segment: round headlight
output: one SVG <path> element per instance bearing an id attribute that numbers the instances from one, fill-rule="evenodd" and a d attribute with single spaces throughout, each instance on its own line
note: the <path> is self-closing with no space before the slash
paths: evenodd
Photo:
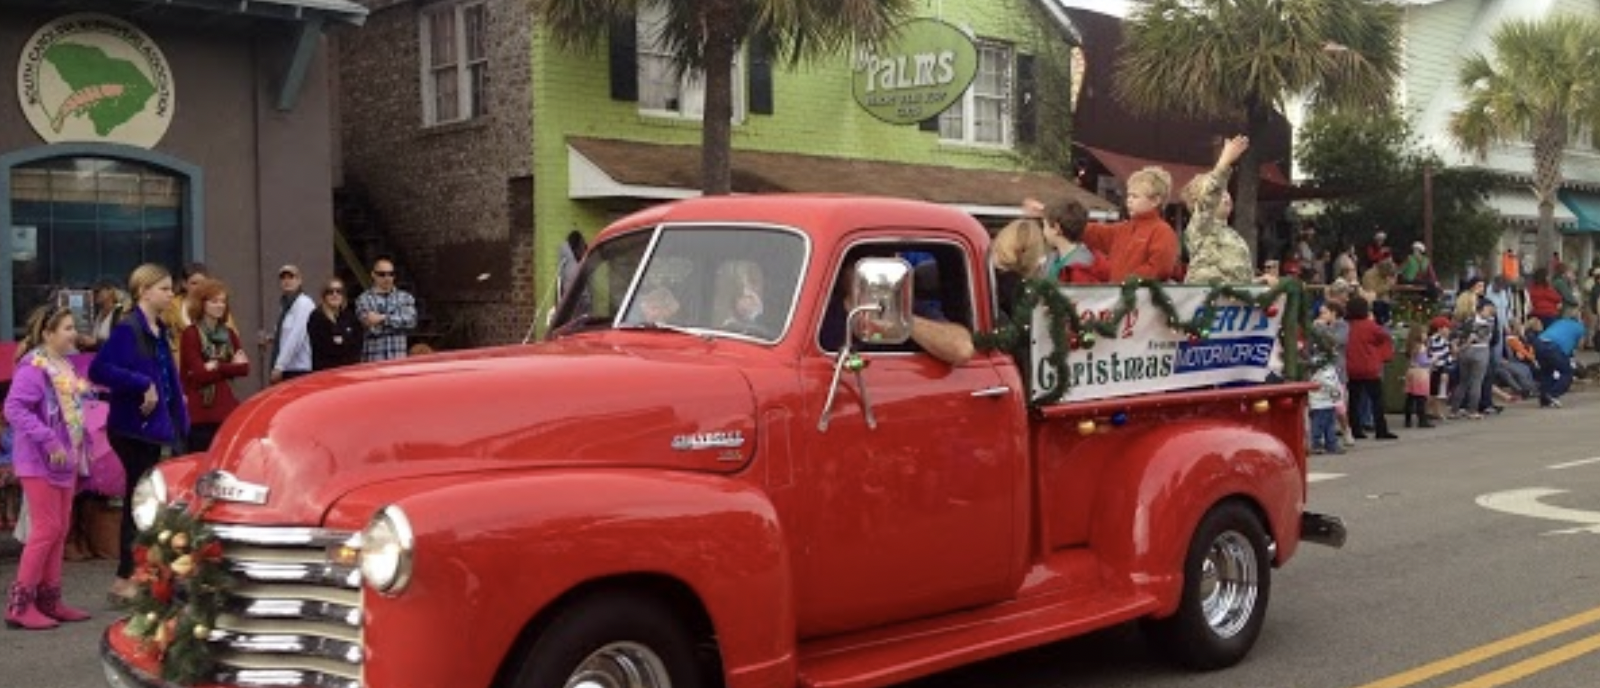
<path id="1" fill-rule="evenodd" d="M 139 530 L 147 530 L 153 525 L 160 511 L 166 504 L 168 496 L 167 486 L 161 471 L 151 470 L 138 482 L 132 494 L 128 497 L 131 501 L 131 510 L 133 521 Z"/>
<path id="2" fill-rule="evenodd" d="M 409 522 L 399 507 L 392 505 L 385 507 L 376 514 L 362 533 L 360 563 L 362 575 L 367 584 L 380 593 L 397 594 L 403 590 L 409 581 L 412 567 L 414 537 Z"/>

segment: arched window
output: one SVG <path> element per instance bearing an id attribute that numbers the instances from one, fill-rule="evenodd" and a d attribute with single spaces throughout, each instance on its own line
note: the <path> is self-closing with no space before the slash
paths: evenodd
<path id="1" fill-rule="evenodd" d="M 101 279 L 124 284 L 131 271 L 141 263 L 153 262 L 175 269 L 183 263 L 186 179 L 163 169 L 139 163 L 100 157 L 63 157 L 34 161 L 13 167 L 10 172 L 12 324 L 19 333 L 28 315 L 60 288 L 88 288 Z"/>

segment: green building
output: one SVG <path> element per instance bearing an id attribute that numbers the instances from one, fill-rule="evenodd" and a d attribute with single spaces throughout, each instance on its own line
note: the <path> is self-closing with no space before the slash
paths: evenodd
<path id="1" fill-rule="evenodd" d="M 474 2 L 415 7 L 377 2 L 368 25 L 343 51 L 342 88 L 370 93 L 343 102 L 345 175 L 389 226 L 387 233 L 414 255 L 419 295 L 470 327 L 464 343 L 496 343 L 517 339 L 549 310 L 560 248 L 573 230 L 588 237 L 618 217 L 651 204 L 699 195 L 702 83 L 697 74 L 678 74 L 658 40 L 659 8 L 644 6 L 631 24 L 614 27 L 607 44 L 594 51 L 564 50 L 528 10 Z M 1016 215 L 1023 198 L 1073 194 L 1095 210 L 1111 207 L 1060 175 L 1071 167 L 1072 56 L 1077 32 L 1056 0 L 951 0 L 922 3 L 899 37 L 878 49 L 873 93 L 857 95 L 858 66 L 874 66 L 856 51 L 798 65 L 776 62 L 758 46 L 742 46 L 735 69 L 732 172 L 734 193 L 791 192 L 857 193 L 922 199 L 962 207 L 992 225 Z M 396 90 L 371 71 L 414 53 L 422 63 L 383 67 L 421 75 L 422 132 L 411 138 L 436 151 L 412 173 L 394 159 L 414 154 L 393 133 L 372 137 L 348 120 L 353 111 L 370 113 Z M 528 36 L 531 72 L 507 79 L 501 73 L 523 67 L 495 61 L 504 36 Z M 863 107 L 907 92 L 920 92 L 934 105 Z M 393 50 L 405 32 L 418 37 L 419 50 Z M 396 39 L 382 40 L 391 14 L 400 16 Z M 519 100 L 532 103 L 528 120 L 513 110 Z M 527 145 L 527 160 L 505 150 L 512 145 Z M 367 53 L 385 49 L 389 60 L 362 60 Z M 453 114 L 456 121 L 426 123 L 440 112 Z M 494 196 L 451 210 L 479 192 Z M 464 38 L 452 46 L 436 40 L 442 34 Z M 451 153 L 472 145 L 482 146 L 472 155 Z M 485 203 L 505 213 L 484 212 Z"/>

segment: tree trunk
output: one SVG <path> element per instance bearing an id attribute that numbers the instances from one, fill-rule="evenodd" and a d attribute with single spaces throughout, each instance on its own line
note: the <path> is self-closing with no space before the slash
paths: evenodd
<path id="1" fill-rule="evenodd" d="M 733 112 L 732 94 L 733 90 L 732 70 L 734 58 L 738 48 L 737 41 L 720 27 L 730 24 L 715 16 L 708 23 L 707 41 L 704 57 L 705 98 L 702 127 L 702 191 L 707 196 L 731 194 L 731 127 Z"/>
<path id="2" fill-rule="evenodd" d="M 1238 161 L 1235 176 L 1237 180 L 1237 191 L 1234 204 L 1234 226 L 1251 250 L 1258 264 L 1264 259 L 1277 257 L 1262 255 L 1262 248 L 1258 228 L 1258 201 L 1260 182 L 1260 151 L 1267 139 L 1271 110 L 1263 104 L 1252 102 L 1247 108 L 1247 132 L 1252 144 Z"/>
<path id="3" fill-rule="evenodd" d="M 1534 169 L 1533 190 L 1538 204 L 1537 249 L 1534 264 L 1539 267 L 1553 268 L 1552 255 L 1559 250 L 1560 241 L 1554 218 L 1554 208 L 1561 179 L 1562 158 L 1567 140 L 1564 122 L 1547 122 L 1542 129 L 1534 138 Z"/>

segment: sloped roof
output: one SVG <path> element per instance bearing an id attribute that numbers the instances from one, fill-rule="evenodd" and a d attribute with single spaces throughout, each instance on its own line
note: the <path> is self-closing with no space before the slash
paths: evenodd
<path id="1" fill-rule="evenodd" d="M 799 154 L 734 150 L 731 155 L 733 189 L 740 193 L 853 193 L 912 199 L 944 204 L 1016 209 L 1024 198 L 1070 197 L 1092 211 L 1115 210 L 1110 203 L 1058 175 L 1040 172 L 985 170 L 837 158 Z M 700 188 L 701 155 L 699 146 L 672 145 L 569 136 L 567 145 L 619 185 L 639 189 L 691 191 Z"/>

